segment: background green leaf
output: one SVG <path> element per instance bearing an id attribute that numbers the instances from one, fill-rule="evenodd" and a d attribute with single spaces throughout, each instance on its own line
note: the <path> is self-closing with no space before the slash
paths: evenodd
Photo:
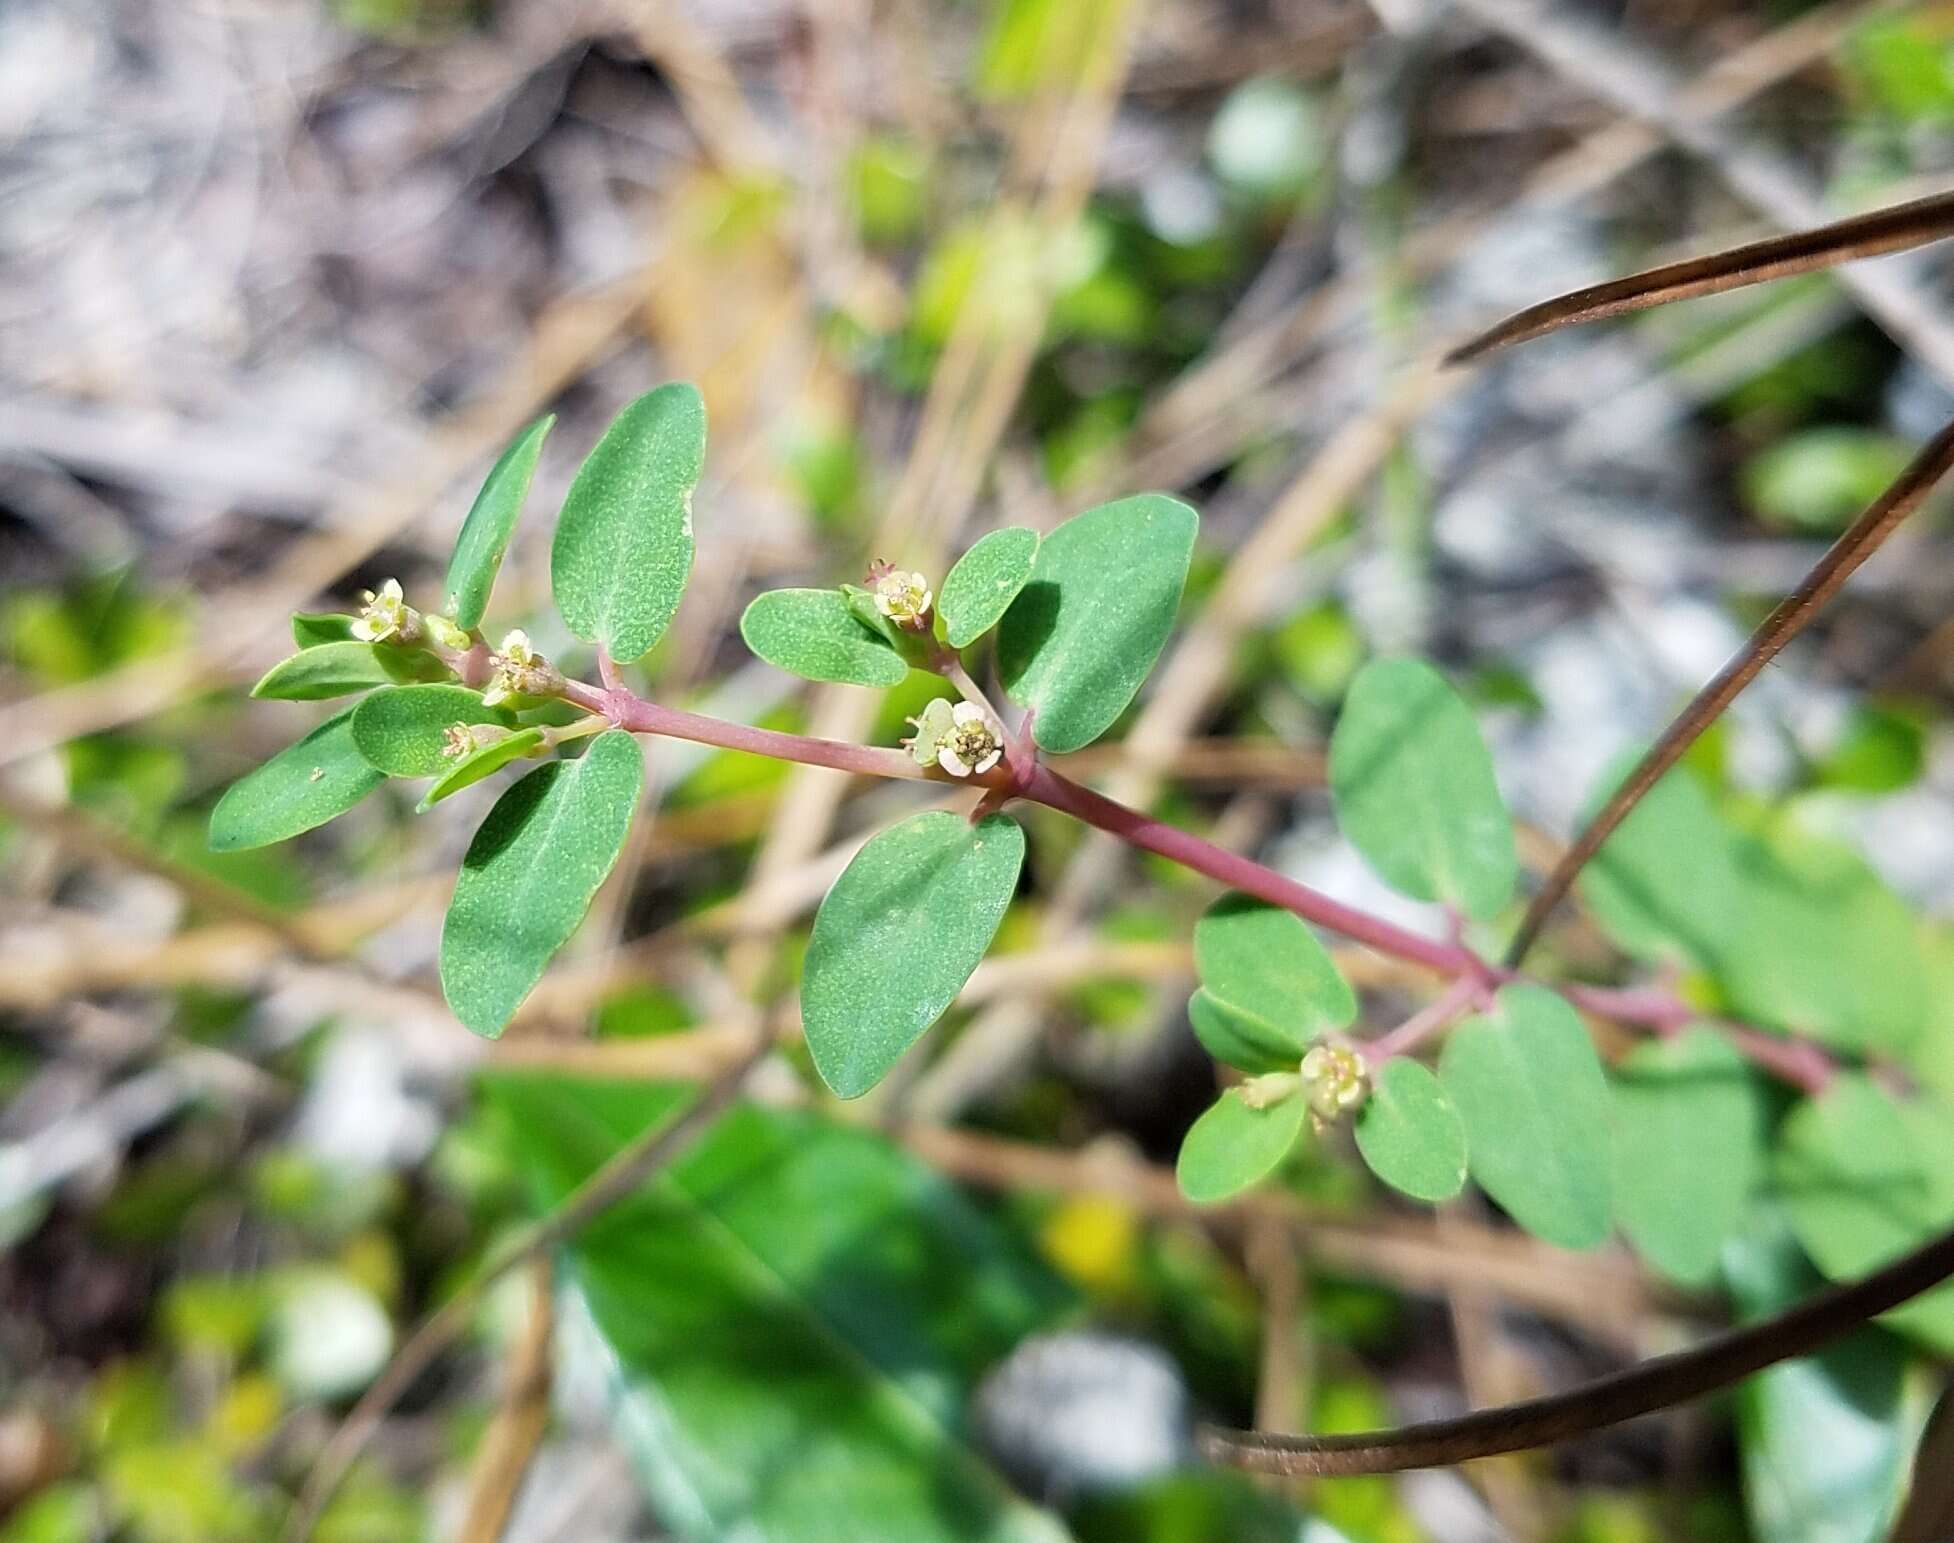
<path id="1" fill-rule="evenodd" d="M 1497 787 L 1492 762 L 1470 709 L 1439 673 L 1418 659 L 1397 658 L 1372 661 L 1354 679 L 1332 736 L 1328 771 L 1339 825 L 1371 867 L 1397 891 L 1421 900 L 1450 902 L 1470 916 L 1485 919 L 1495 914 L 1511 895 L 1518 871 L 1512 824 Z"/>
<path id="2" fill-rule="evenodd" d="M 665 1525 L 685 1539 L 749 1537 L 784 1543 L 886 1538 L 912 1543 L 1062 1543 L 1064 1531 L 1016 1498 L 964 1441 L 965 1412 L 978 1379 L 1027 1334 L 1048 1326 L 1072 1305 L 1064 1288 L 1019 1244 L 945 1182 L 871 1131 L 839 1126 L 805 1113 L 736 1106 L 667 1171 L 584 1230 L 563 1249 L 565 1284 L 613 1359 L 619 1432 Z M 556 1205 L 620 1145 L 677 1109 L 687 1095 L 671 1087 L 504 1075 L 485 1079 L 485 1090 L 540 1209 Z"/>
<path id="3" fill-rule="evenodd" d="M 457 685 L 425 684 L 381 689 L 366 697 L 353 712 L 353 737 L 360 751 L 375 768 L 393 777 L 420 778 L 441 776 L 455 768 L 456 760 L 443 754 L 446 730 L 454 724 L 514 726 L 516 716 L 505 708 L 484 703 L 481 692 Z"/>
<path id="4" fill-rule="evenodd" d="M 323 700 L 384 685 L 452 680 L 455 674 L 437 655 L 417 647 L 349 641 L 324 643 L 305 649 L 273 666 L 252 688 L 251 696 L 262 699 Z"/>
<path id="5" fill-rule="evenodd" d="M 1038 545 L 1031 578 L 1005 613 L 998 633 L 997 668 L 1010 699 L 1036 712 L 1032 737 L 1046 751 L 1064 753 L 1085 747 L 1111 727 L 1147 677 L 1172 628 L 1179 606 L 1199 520 L 1189 505 L 1153 492 L 1098 506 L 1060 524 Z"/>
<path id="6" fill-rule="evenodd" d="M 1450 1032 L 1441 1055 L 1439 1076 L 1465 1127 L 1471 1177 L 1526 1230 L 1563 1248 L 1582 1249 L 1598 1246 L 1608 1236 L 1611 1211 L 1610 1095 L 1594 1048 L 1575 1011 L 1557 994 L 1537 986 L 1503 987 L 1493 1013 L 1468 1019 Z"/>
<path id="7" fill-rule="evenodd" d="M 953 566 L 938 589 L 935 608 L 943 623 L 947 642 L 952 648 L 964 648 L 995 626 L 1030 578 L 1039 544 L 1038 533 L 1027 528 L 1007 527 L 991 531 L 970 547 Z"/>
<path id="8" fill-rule="evenodd" d="M 425 812 L 436 804 L 491 775 L 496 771 L 518 759 L 528 755 L 544 743 L 545 733 L 541 726 L 531 726 L 518 730 L 508 738 L 488 744 L 449 764 L 423 796 L 417 812 Z"/>
<path id="9" fill-rule="evenodd" d="M 823 901 L 814 922 L 804 967 L 801 1000 L 805 1039 L 821 1079 L 841 1098 L 856 1097 L 872 1088 L 919 1037 L 944 1014 L 990 945 L 1016 887 L 1024 853 L 1024 832 L 1009 816 L 992 815 L 973 825 L 960 814 L 932 810 L 912 817 L 872 838 L 853 859 Z"/>
<path id="10" fill-rule="evenodd" d="M 1644 797 L 1584 869 L 1580 879 L 1582 897 L 1605 932 L 1627 953 L 1653 961 L 1683 960 L 1709 970 L 1727 957 L 1733 936 L 1741 929 L 1742 881 L 1733 852 L 1730 828 L 1715 810 L 1697 775 L 1687 765 L 1673 768 Z M 1605 777 L 1590 807 L 1598 808 L 1626 775 L 1634 757 L 1628 757 Z"/>
<path id="11" fill-rule="evenodd" d="M 580 922 L 616 860 L 643 787 L 642 755 L 631 735 L 614 729 L 596 737 L 583 757 L 541 765 L 506 790 L 478 830 L 463 861 L 443 930 L 440 965 L 443 992 L 459 1020 L 480 1035 L 497 1036 Z"/>
<path id="12" fill-rule="evenodd" d="M 1376 1071 L 1371 1091 L 1355 1122 L 1355 1142 L 1366 1163 L 1381 1180 L 1414 1198 L 1435 1203 L 1449 1199 L 1461 1191 L 1467 1174 L 1467 1148 L 1464 1124 L 1437 1077 L 1420 1062 L 1395 1056 Z"/>
<path id="13" fill-rule="evenodd" d="M 1198 1035 L 1205 1023 L 1215 1029 L 1216 1043 L 1230 1048 L 1228 1055 L 1209 1045 L 1210 1052 L 1246 1071 L 1294 1069 L 1311 1043 L 1323 1032 L 1344 1027 L 1356 1016 L 1356 999 L 1313 931 L 1293 913 L 1243 895 L 1224 895 L 1196 924 L 1193 944 L 1196 967 L 1206 1001 L 1191 1013 Z"/>
<path id="14" fill-rule="evenodd" d="M 551 565 L 553 592 L 561 615 L 575 636 L 601 645 L 620 663 L 638 659 L 658 641 L 676 610 L 689 577 L 694 550 L 691 499 L 705 460 L 706 423 L 703 399 L 692 385 L 672 382 L 636 399 L 619 414 L 578 472 L 565 499 L 553 541 Z"/>
<path id="15" fill-rule="evenodd" d="M 384 774 L 373 768 L 359 752 L 351 731 L 352 709 L 346 709 L 318 726 L 302 738 L 231 785 L 211 812 L 208 840 L 212 850 L 230 851 L 276 843 L 325 823 L 351 807 L 384 781 Z"/>
<path id="16" fill-rule="evenodd" d="M 442 611 L 464 629 L 473 629 L 481 623 L 495 580 L 533 478 L 543 443 L 556 419 L 552 413 L 529 425 L 504 451 L 487 476 L 459 532 L 443 586 Z"/>
<path id="17" fill-rule="evenodd" d="M 1671 1040 L 1640 1043 L 1616 1064 L 1611 1078 L 1615 1128 L 1615 1212 L 1617 1221 L 1642 1255 L 1666 1276 L 1688 1286 L 1704 1286 L 1714 1279 L 1723 1245 L 1739 1229 L 1765 1165 L 1767 1094 L 1749 1064 L 1721 1033 L 1700 1025 Z"/>
<path id="18" fill-rule="evenodd" d="M 1184 1196 L 1198 1204 L 1222 1201 L 1252 1186 L 1273 1172 L 1287 1155 L 1302 1130 L 1308 1110 L 1299 1091 L 1264 1108 L 1251 1108 L 1238 1088 L 1230 1088 L 1196 1121 L 1183 1138 L 1176 1166 L 1177 1179 Z"/>
<path id="19" fill-rule="evenodd" d="M 909 667 L 886 638 L 861 621 L 838 589 L 794 588 L 768 591 L 755 598 L 741 618 L 740 631 L 750 650 L 770 664 L 808 680 L 886 688 L 903 682 Z"/>

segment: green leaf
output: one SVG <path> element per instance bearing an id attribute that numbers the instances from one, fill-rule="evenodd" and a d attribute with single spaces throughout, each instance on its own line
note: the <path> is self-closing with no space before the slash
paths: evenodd
<path id="1" fill-rule="evenodd" d="M 1010 527 L 991 531 L 967 550 L 948 573 L 938 591 L 935 608 L 944 625 L 946 640 L 952 648 L 964 648 L 995 626 L 1030 578 L 1040 541 L 1037 533 L 1029 528 Z"/>
<path id="2" fill-rule="evenodd" d="M 1758 1543 L 1881 1543 L 1907 1473 L 1906 1462 L 1924 1411 L 1909 1373 L 1907 1349 L 1892 1336 L 1867 1326 L 1811 1355 L 1773 1365 L 1736 1388 L 1737 1422 L 1743 1482 L 1751 1530 Z M 1765 1225 L 1727 1248 L 1724 1261 L 1732 1292 L 1746 1320 L 1768 1316 L 1812 1294 L 1820 1286 L 1774 1212 L 1765 1212 Z"/>
<path id="3" fill-rule="evenodd" d="M 769 591 L 755 598 L 741 618 L 741 634 L 754 654 L 779 668 L 808 680 L 878 687 L 900 685 L 909 667 L 885 637 L 860 620 L 843 594 L 837 589 L 798 588 Z"/>
<path id="4" fill-rule="evenodd" d="M 1010 817 L 994 814 L 973 825 L 959 814 L 935 810 L 913 816 L 871 839 L 849 864 L 819 907 L 806 955 L 800 998 L 805 1036 L 816 1070 L 839 1097 L 856 1098 L 879 1082 L 908 1048 L 943 1015 L 988 949 L 1015 890 L 1024 853 L 1024 832 Z"/>
<path id="5" fill-rule="evenodd" d="M 1491 759 L 1469 707 L 1435 670 L 1415 658 L 1372 661 L 1354 679 L 1331 740 L 1328 775 L 1342 832 L 1390 887 L 1420 900 L 1449 902 L 1474 918 L 1489 919 L 1509 900 L 1518 872 L 1512 825 L 1496 783 Z"/>
<path id="6" fill-rule="evenodd" d="M 333 613 L 293 613 L 291 629 L 295 644 L 301 649 L 308 649 L 322 644 L 355 640 L 351 630 L 356 618 L 352 616 Z"/>
<path id="7" fill-rule="evenodd" d="M 1131 701 L 1152 668 L 1174 624 L 1192 553 L 1199 518 L 1191 507 L 1165 495 L 1151 492 L 1100 506 L 1061 523 L 1037 548 L 1031 578 L 1006 612 L 998 629 L 998 670 L 1011 700 L 1034 711 L 1033 738 L 1045 751 L 1064 753 L 1083 748 L 1108 730 Z"/>
<path id="8" fill-rule="evenodd" d="M 1309 1107 L 1299 1090 L 1263 1108 L 1251 1108 L 1239 1088 L 1228 1089 L 1194 1124 L 1184 1137 L 1175 1169 L 1181 1192 L 1197 1205 L 1222 1201 L 1263 1180 L 1281 1164 L 1302 1130 Z"/>
<path id="9" fill-rule="evenodd" d="M 530 726 L 518 730 L 508 738 L 485 745 L 449 764 L 447 770 L 429 787 L 416 811 L 424 813 L 438 803 L 487 777 L 516 760 L 531 754 L 544 744 L 545 732 L 541 726 Z"/>
<path id="10" fill-rule="evenodd" d="M 1799 531 L 1831 533 L 1842 529 L 1883 492 L 1905 467 L 1913 454 L 1907 442 L 1889 434 L 1854 426 L 1830 425 L 1802 430 L 1778 440 L 1743 464 L 1738 483 L 1746 503 L 1765 523 Z"/>
<path id="11" fill-rule="evenodd" d="M 1615 1212 L 1618 1223 L 1643 1256 L 1667 1277 L 1687 1286 L 1704 1287 L 1714 1278 L 1725 1241 L 1738 1231 L 1764 1166 L 1767 1111 L 1765 1092 L 1748 1063 L 1723 1035 L 1700 1025 L 1671 1040 L 1639 1044 L 1616 1066 L 1612 1080 L 1615 1121 Z"/>
<path id="12" fill-rule="evenodd" d="M 1472 1178 L 1525 1229 L 1548 1242 L 1570 1249 L 1594 1248 L 1608 1237 L 1611 1209 L 1609 1092 L 1591 1041 L 1573 1009 L 1554 992 L 1534 986 L 1508 986 L 1499 992 L 1495 1012 L 1461 1022 L 1449 1035 L 1440 1058 L 1440 1078 L 1464 1125 Z"/>
<path id="13" fill-rule="evenodd" d="M 1436 1076 L 1420 1062 L 1399 1056 L 1386 1062 L 1376 1073 L 1371 1092 L 1355 1122 L 1355 1142 L 1367 1164 L 1381 1180 L 1413 1198 L 1434 1203 L 1449 1199 L 1461 1191 L 1467 1174 L 1467 1145 L 1462 1119 Z"/>
<path id="14" fill-rule="evenodd" d="M 443 929 L 440 962 L 443 990 L 458 1019 L 479 1035 L 497 1036 L 583 918 L 594 895 L 617 859 L 642 789 L 643 767 L 639 748 L 628 733 L 614 729 L 595 738 L 582 758 L 547 762 L 507 789 L 477 832 L 464 859 Z"/>
<path id="15" fill-rule="evenodd" d="M 349 641 L 311 646 L 273 666 L 250 690 L 254 698 L 294 700 L 321 700 L 392 684 L 453 680 L 453 671 L 436 655 L 420 648 Z"/>
<path id="16" fill-rule="evenodd" d="M 516 716 L 504 707 L 485 705 L 480 692 L 459 685 L 427 684 L 382 689 L 371 694 L 354 710 L 353 727 L 354 742 L 372 765 L 390 776 L 405 778 L 440 777 L 456 767 L 455 758 L 444 754 L 446 730 L 453 724 L 514 726 Z"/>
<path id="17" fill-rule="evenodd" d="M 689 576 L 694 550 L 691 499 L 703 466 L 706 437 L 705 407 L 697 389 L 676 382 L 656 388 L 623 409 L 581 467 L 565 499 L 552 546 L 552 585 L 559 612 L 575 636 L 601 645 L 621 664 L 638 659 L 658 641 L 676 610 Z"/>
<path id="18" fill-rule="evenodd" d="M 1774 1171 L 1795 1234 L 1821 1271 L 1835 1281 L 1851 1280 L 1882 1266 L 1954 1224 L 1954 1114 L 1920 1100 L 1900 1102 L 1862 1074 L 1840 1074 L 1822 1095 L 1800 1104 L 1782 1124 Z M 1942 1354 L 1954 1353 L 1954 1286 L 1943 1286 L 1881 1317 L 1881 1322 L 1914 1335 Z"/>
<path id="19" fill-rule="evenodd" d="M 1015 1497 L 966 1440 L 965 1417 L 979 1379 L 1028 1335 L 1058 1323 L 1072 1308 L 1071 1296 L 1030 1251 L 941 1178 L 873 1131 L 838 1125 L 811 1114 L 736 1105 L 693 1148 L 563 1245 L 564 1279 L 575 1303 L 564 1330 L 599 1335 L 612 1378 L 616 1429 L 669 1536 L 698 1540 L 741 1537 L 788 1543 L 884 1538 L 911 1543 L 1064 1543 L 1062 1528 Z M 687 1095 L 671 1087 L 498 1074 L 484 1086 L 538 1209 L 554 1207 L 628 1140 L 670 1116 Z"/>
<path id="20" fill-rule="evenodd" d="M 1665 775 L 1637 805 L 1581 873 L 1581 892 L 1597 921 L 1618 947 L 1639 958 L 1661 962 L 1683 960 L 1706 969 L 1717 969 L 1742 926 L 1742 878 L 1734 858 L 1731 828 L 1717 815 L 1698 777 L 1684 765 Z M 1605 778 L 1595 808 L 1617 787 L 1629 768 L 1625 763 Z"/>
<path id="21" fill-rule="evenodd" d="M 1212 1055 L 1246 1071 L 1293 1070 L 1311 1043 L 1325 1031 L 1346 1027 L 1356 1015 L 1356 999 L 1312 930 L 1292 913 L 1241 894 L 1224 895 L 1195 925 L 1194 957 L 1205 1000 L 1199 1009 L 1190 1004 L 1190 1019 Z"/>
<path id="22" fill-rule="evenodd" d="M 357 803 L 385 779 L 359 752 L 351 731 L 352 708 L 329 719 L 230 786 L 211 813 L 208 840 L 213 851 L 229 851 L 262 846 L 284 840 L 329 821 Z"/>
<path id="23" fill-rule="evenodd" d="M 554 415 L 547 415 L 528 426 L 505 450 L 489 473 L 460 529 L 443 586 L 442 611 L 464 630 L 479 626 L 531 483 L 544 441 L 555 421 Z"/>

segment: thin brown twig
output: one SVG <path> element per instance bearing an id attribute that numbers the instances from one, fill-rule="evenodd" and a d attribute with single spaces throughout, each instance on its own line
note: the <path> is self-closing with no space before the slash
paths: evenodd
<path id="1" fill-rule="evenodd" d="M 1213 1428 L 1202 1433 L 1201 1447 L 1212 1460 L 1249 1471 L 1287 1475 L 1351 1475 L 1436 1467 L 1555 1444 L 1719 1391 L 1777 1363 L 1810 1354 L 1881 1314 L 1922 1294 L 1954 1275 L 1954 1234 L 1948 1232 L 1857 1282 L 1830 1288 L 1774 1317 L 1715 1337 L 1689 1350 L 1662 1357 L 1550 1396 L 1396 1429 L 1332 1436 L 1276 1436 Z"/>
<path id="2" fill-rule="evenodd" d="M 530 1304 L 522 1333 L 509 1357 L 503 1397 L 478 1449 L 471 1472 L 469 1501 L 455 1543 L 501 1543 L 524 1478 L 548 1424 L 552 1375 L 551 1351 L 554 1321 L 551 1262 L 540 1255 L 530 1262 Z"/>

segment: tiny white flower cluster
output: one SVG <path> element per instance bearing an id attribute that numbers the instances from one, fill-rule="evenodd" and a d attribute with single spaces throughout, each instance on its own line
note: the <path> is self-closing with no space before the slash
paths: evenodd
<path id="1" fill-rule="evenodd" d="M 374 643 L 393 641 L 405 644 L 417 641 L 421 634 L 422 617 L 405 603 L 402 586 L 397 579 L 386 579 L 378 591 L 364 591 L 361 612 L 351 626 L 352 635 L 359 640 Z"/>
<path id="2" fill-rule="evenodd" d="M 444 744 L 441 753 L 444 758 L 461 760 L 490 745 L 510 737 L 512 731 L 504 726 L 489 724 L 470 724 L 457 721 L 444 730 Z"/>
<path id="3" fill-rule="evenodd" d="M 879 561 L 871 567 L 868 577 L 877 610 L 884 617 L 905 630 L 921 632 L 928 627 L 934 598 L 927 579 L 923 574 L 897 569 Z"/>
<path id="4" fill-rule="evenodd" d="M 982 709 L 967 701 L 953 704 L 942 698 L 932 699 L 921 715 L 907 720 L 916 727 L 916 735 L 901 742 L 920 765 L 936 764 L 949 774 L 961 778 L 985 773 L 997 764 L 1003 752 L 999 736 Z"/>
<path id="5" fill-rule="evenodd" d="M 489 655 L 493 673 L 483 696 L 484 704 L 495 705 L 516 696 L 552 696 L 561 693 L 565 683 L 563 676 L 544 658 L 535 651 L 525 631 L 515 628 L 505 636 L 498 650 Z"/>
<path id="6" fill-rule="evenodd" d="M 1332 1122 L 1362 1106 L 1369 1094 L 1368 1076 L 1362 1058 L 1348 1046 L 1318 1043 L 1305 1054 L 1300 1065 L 1301 1079 L 1313 1118 L 1320 1123 Z"/>

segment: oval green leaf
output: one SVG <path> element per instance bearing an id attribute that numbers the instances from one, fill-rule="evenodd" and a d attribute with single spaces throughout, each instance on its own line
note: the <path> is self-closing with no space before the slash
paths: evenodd
<path id="1" fill-rule="evenodd" d="M 466 756 L 451 763 L 426 792 L 416 811 L 423 813 L 445 799 L 482 780 L 509 764 L 534 752 L 544 744 L 545 732 L 542 726 L 528 726 L 518 730 L 508 738 L 483 746 Z"/>
<path id="2" fill-rule="evenodd" d="M 1570 1249 L 1592 1249 L 1608 1237 L 1611 1213 L 1610 1096 L 1597 1055 L 1579 1018 L 1561 997 L 1541 987 L 1509 986 L 1499 992 L 1495 1012 L 1466 1020 L 1450 1033 L 1441 1056 L 1439 1076 L 1465 1127 L 1470 1175 L 1521 1227 L 1548 1242 Z"/>
<path id="3" fill-rule="evenodd" d="M 476 834 L 460 871 L 443 930 L 439 965 L 444 993 L 456 1016 L 475 1033 L 496 1038 L 543 974 L 551 958 L 573 934 L 619 854 L 642 789 L 643 767 L 639 748 L 628 733 L 614 729 L 595 738 L 582 758 L 547 762 L 506 789 Z"/>
<path id="4" fill-rule="evenodd" d="M 1176 617 L 1199 524 L 1193 508 L 1164 494 L 1148 493 L 1102 505 L 1062 523 L 1038 545 L 1030 578 L 1004 615 L 998 633 L 998 670 L 1011 700 L 1034 711 L 1033 738 L 1045 751 L 1064 753 L 1084 748 L 1113 725 L 1151 671 Z"/>
<path id="5" fill-rule="evenodd" d="M 348 641 L 325 643 L 309 647 L 275 665 L 251 688 L 253 698 L 293 700 L 321 700 L 386 685 L 452 680 L 455 674 L 438 656 L 418 647 Z"/>
<path id="6" fill-rule="evenodd" d="M 556 419 L 552 413 L 529 425 L 505 450 L 488 475 L 459 531 L 443 587 L 442 611 L 465 630 L 477 627 L 483 618 L 491 592 L 533 478 L 543 443 Z"/>
<path id="7" fill-rule="evenodd" d="M 937 594 L 936 611 L 943 622 L 947 641 L 952 648 L 964 648 L 995 626 L 1031 577 L 1039 542 L 1038 532 L 1023 527 L 1009 527 L 989 532 L 964 553 L 945 578 Z"/>
<path id="8" fill-rule="evenodd" d="M 303 650 L 327 643 L 355 641 L 352 629 L 356 617 L 334 613 L 294 613 L 291 620 L 291 630 L 296 646 Z"/>
<path id="9" fill-rule="evenodd" d="M 1355 1121 L 1355 1141 L 1363 1158 L 1379 1179 L 1415 1199 L 1435 1203 L 1453 1198 L 1462 1189 L 1467 1173 L 1467 1143 L 1462 1119 L 1436 1076 L 1421 1063 L 1401 1057 L 1389 1060 L 1376 1073 L 1370 1095 Z"/>
<path id="10" fill-rule="evenodd" d="M 454 757 L 444 754 L 447 729 L 453 724 L 514 726 L 516 717 L 508 709 L 484 703 L 481 693 L 459 685 L 427 684 L 382 689 L 369 695 L 354 711 L 353 732 L 356 745 L 371 764 L 389 776 L 408 778 L 442 777 L 458 765 Z"/>
<path id="11" fill-rule="evenodd" d="M 385 779 L 360 753 L 351 733 L 351 707 L 315 727 L 311 732 L 231 785 L 215 806 L 210 817 L 208 843 L 214 851 L 231 851 L 263 846 L 282 841 L 327 822 L 358 802 Z"/>
<path id="12" fill-rule="evenodd" d="M 1418 659 L 1398 658 L 1373 661 L 1354 680 L 1332 736 L 1328 774 L 1341 830 L 1384 881 L 1402 894 L 1426 901 L 1447 901 L 1474 918 L 1490 918 L 1510 898 L 1518 872 L 1512 823 L 1497 788 L 1492 762 L 1470 709 L 1439 673 Z"/>
<path id="13" fill-rule="evenodd" d="M 1307 1113 L 1307 1101 L 1297 1092 L 1261 1109 L 1249 1107 L 1239 1088 L 1228 1089 L 1188 1130 L 1179 1153 L 1175 1172 L 1182 1194 L 1199 1205 L 1225 1200 L 1263 1180 L 1279 1166 L 1300 1135 Z"/>
<path id="14" fill-rule="evenodd" d="M 1296 1069 L 1302 1054 L 1288 1025 L 1270 1023 L 1253 1014 L 1234 1009 L 1204 990 L 1197 990 L 1188 1001 L 1188 1019 L 1198 1041 L 1213 1059 L 1248 1073 L 1255 1074 Z"/>
<path id="15" fill-rule="evenodd" d="M 899 685 L 908 675 L 908 666 L 885 637 L 862 622 L 840 590 L 799 588 L 769 591 L 758 596 L 747 608 L 740 622 L 741 635 L 755 655 L 792 674 L 813 681 L 883 687 Z"/>
<path id="16" fill-rule="evenodd" d="M 911 817 L 867 842 L 820 904 L 806 956 L 800 997 L 805 1037 L 816 1068 L 828 1087 L 842 1098 L 858 1097 L 879 1082 L 908 1048 L 943 1015 L 988 948 L 1015 890 L 1024 852 L 1024 832 L 1011 818 L 995 814 L 973 825 L 961 815 L 935 810 Z"/>
<path id="17" fill-rule="evenodd" d="M 1639 1044 L 1614 1067 L 1612 1103 L 1615 1115 L 1615 1216 L 1636 1249 L 1663 1274 L 1683 1285 L 1701 1287 L 1713 1281 L 1726 1241 L 1739 1231 L 1764 1163 L 1767 1109 L 1764 1091 L 1746 1060 L 1721 1034 L 1701 1025 L 1672 1040 Z"/>
<path id="18" fill-rule="evenodd" d="M 1195 926 L 1194 943 L 1195 967 L 1210 1005 L 1201 1010 L 1203 1020 L 1243 1046 L 1256 1056 L 1256 1064 L 1244 1065 L 1227 1056 L 1219 1057 L 1247 1071 L 1293 1069 L 1309 1046 L 1321 1033 L 1346 1026 L 1356 1016 L 1356 999 L 1312 930 L 1292 913 L 1244 895 L 1230 893 L 1210 908 Z"/>
<path id="19" fill-rule="evenodd" d="M 675 612 L 687 582 L 693 557 L 692 493 L 703 467 L 707 428 L 703 400 L 694 386 L 674 382 L 647 393 L 622 410 L 580 469 L 566 497 L 552 544 L 552 586 L 558 609 L 575 636 L 602 645 L 620 664 L 637 660 L 657 642 Z"/>
<path id="20" fill-rule="evenodd" d="M 1732 832 L 1716 812 L 1698 777 L 1688 766 L 1678 766 L 1661 778 L 1581 872 L 1581 893 L 1602 928 L 1619 947 L 1636 957 L 1663 962 L 1684 961 L 1704 969 L 1718 969 L 1743 925 L 1741 883 L 1732 848 Z M 1626 765 L 1613 769 L 1590 807 L 1598 809 L 1629 769 Z"/>

